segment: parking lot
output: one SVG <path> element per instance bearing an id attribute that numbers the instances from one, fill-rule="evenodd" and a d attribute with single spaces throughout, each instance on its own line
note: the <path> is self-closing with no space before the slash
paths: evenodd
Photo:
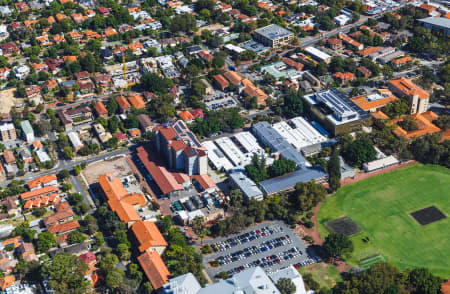
<path id="1" fill-rule="evenodd" d="M 216 91 L 216 93 L 205 98 L 205 103 L 207 106 L 209 110 L 216 110 L 225 107 L 234 107 L 238 106 L 237 102 L 231 93 L 225 93 L 220 91 Z"/>
<path id="2" fill-rule="evenodd" d="M 295 232 L 283 223 L 275 222 L 267 222 L 252 227 L 239 233 L 205 242 L 213 247 L 214 253 L 205 256 L 204 261 L 205 268 L 209 276 L 213 278 L 220 272 L 227 272 L 230 276 L 243 270 L 252 267 L 260 266 L 267 272 L 272 272 L 293 264 L 296 268 L 317 262 L 319 259 L 316 255 Z M 219 266 L 215 267 L 211 267 L 209 263 L 214 260 L 218 261 Z"/>

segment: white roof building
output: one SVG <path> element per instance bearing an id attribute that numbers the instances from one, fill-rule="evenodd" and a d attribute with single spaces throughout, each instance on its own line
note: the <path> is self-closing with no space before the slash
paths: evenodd
<path id="1" fill-rule="evenodd" d="M 67 135 L 71 143 L 75 149 L 81 148 L 83 145 L 83 144 L 80 139 L 77 133 L 72 131 L 73 132 L 69 132 Z"/>
<path id="2" fill-rule="evenodd" d="M 271 274 L 269 276 L 275 284 L 276 284 L 279 279 L 283 278 L 287 278 L 291 280 L 294 284 L 296 286 L 296 290 L 293 294 L 305 294 L 307 293 L 305 287 L 304 282 L 300 273 L 291 265 L 289 266 Z"/>
<path id="3" fill-rule="evenodd" d="M 36 150 L 36 155 L 37 155 L 40 162 L 43 163 L 51 160 L 48 154 L 45 150 L 41 149 L 37 149 L 39 150 Z"/>
<path id="4" fill-rule="evenodd" d="M 379 159 L 366 163 L 363 164 L 363 167 L 366 172 L 371 172 L 377 170 L 386 168 L 390 166 L 392 166 L 399 163 L 399 160 L 392 156 L 393 155 L 387 157 Z"/>
<path id="5" fill-rule="evenodd" d="M 274 124 L 273 128 L 292 145 L 299 151 L 303 148 L 312 145 L 319 144 L 323 142 L 327 141 L 327 138 L 321 134 L 313 127 L 302 117 L 296 117 L 291 120 L 289 124 L 284 121 Z"/>
<path id="6" fill-rule="evenodd" d="M 330 62 L 331 58 L 332 57 L 328 54 L 320 50 L 315 48 L 315 47 L 310 46 L 305 48 L 304 47 L 305 52 L 306 52 L 316 59 L 323 61 L 327 63 Z"/>
<path id="7" fill-rule="evenodd" d="M 203 146 L 208 150 L 207 155 L 210 162 L 217 170 L 221 170 L 228 171 L 232 169 L 233 165 L 227 158 L 214 142 L 210 141 L 205 141 L 204 143 L 203 141 Z"/>

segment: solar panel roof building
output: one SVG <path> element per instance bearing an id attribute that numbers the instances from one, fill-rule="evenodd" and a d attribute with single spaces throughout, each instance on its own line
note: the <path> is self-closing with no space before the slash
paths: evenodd
<path id="1" fill-rule="evenodd" d="M 287 174 L 274 178 L 260 182 L 260 185 L 265 195 L 271 195 L 283 191 L 290 190 L 294 189 L 296 184 L 300 182 L 308 182 L 314 180 L 318 183 L 324 183 L 327 178 L 327 173 L 319 166 L 315 166 L 313 167 L 303 167 L 291 173 Z"/>
<path id="2" fill-rule="evenodd" d="M 270 148 L 272 152 L 278 152 L 283 158 L 294 161 L 297 166 L 303 166 L 307 164 L 306 159 L 284 138 L 267 122 L 263 121 L 253 125 L 252 130 L 253 133 L 263 145 Z"/>
<path id="3" fill-rule="evenodd" d="M 329 131 L 334 135 L 345 132 L 360 130 L 363 125 L 368 125 L 370 118 L 369 114 L 367 113 L 350 100 L 347 96 L 334 88 L 328 90 L 303 96 L 303 99 L 306 103 L 306 108 L 311 116 L 319 121 Z"/>

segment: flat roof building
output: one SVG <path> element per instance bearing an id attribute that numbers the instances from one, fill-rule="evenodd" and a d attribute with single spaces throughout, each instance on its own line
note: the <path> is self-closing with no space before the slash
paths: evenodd
<path id="1" fill-rule="evenodd" d="M 290 31 L 284 28 L 274 24 L 272 24 L 265 27 L 254 30 L 254 39 L 259 42 L 269 47 L 276 49 L 288 45 L 294 39 L 294 34 Z"/>
<path id="2" fill-rule="evenodd" d="M 207 141 L 203 142 L 204 147 L 206 148 L 208 152 L 207 153 L 209 162 L 218 170 L 222 170 L 227 171 L 233 169 L 233 165 L 224 154 L 213 141 Z"/>
<path id="3" fill-rule="evenodd" d="M 314 47 L 310 46 L 304 48 L 305 52 L 312 56 L 316 60 L 324 62 L 328 64 L 331 60 L 331 56 L 328 54 Z"/>
<path id="4" fill-rule="evenodd" d="M 27 120 L 20 122 L 21 126 L 21 128 L 23 131 L 24 136 L 25 140 L 29 143 L 31 143 L 35 141 L 34 131 L 29 121 Z"/>
<path id="5" fill-rule="evenodd" d="M 284 138 L 267 122 L 263 121 L 253 125 L 252 130 L 253 134 L 257 137 L 261 144 L 271 149 L 271 152 L 275 152 L 279 153 L 281 157 L 295 162 L 297 166 L 303 166 L 307 163 L 305 158 Z"/>
<path id="6" fill-rule="evenodd" d="M 257 201 L 263 200 L 263 194 L 262 192 L 254 182 L 243 173 L 241 172 L 230 173 L 229 177 L 231 184 L 234 189 L 238 189 L 241 190 L 245 200 L 248 201 L 251 199 L 259 200 Z"/>
<path id="7" fill-rule="evenodd" d="M 317 183 L 325 183 L 327 179 L 327 174 L 321 166 L 307 167 L 305 166 L 293 172 L 277 177 L 260 182 L 260 185 L 265 195 L 270 195 L 284 191 L 289 191 L 294 189 L 296 184 L 300 182 L 308 182 L 313 180 Z"/>
<path id="8" fill-rule="evenodd" d="M 428 17 L 426 18 L 417 20 L 422 23 L 423 23 L 424 27 L 433 31 L 435 31 L 440 32 L 446 36 L 450 35 L 450 19 L 446 17 Z"/>
<path id="9" fill-rule="evenodd" d="M 299 151 L 300 151 L 305 147 L 318 144 L 319 145 L 323 142 L 327 141 L 327 138 L 324 136 L 311 125 L 302 117 L 297 117 L 290 120 L 289 123 L 284 121 L 274 124 L 273 128 L 292 145 Z"/>
<path id="10" fill-rule="evenodd" d="M 363 125 L 369 125 L 370 121 L 370 116 L 353 102 L 344 94 L 334 88 L 328 90 L 303 96 L 303 100 L 305 101 L 305 108 L 311 117 L 318 120 L 328 131 L 334 135 L 346 132 L 350 132 L 360 130 Z"/>

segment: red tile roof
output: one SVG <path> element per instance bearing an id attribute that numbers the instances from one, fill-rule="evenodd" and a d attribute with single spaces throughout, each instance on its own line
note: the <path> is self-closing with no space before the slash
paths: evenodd
<path id="1" fill-rule="evenodd" d="M 139 243 L 139 252 L 143 252 L 152 247 L 161 246 L 167 246 L 167 243 L 155 224 L 154 222 L 148 221 L 138 221 L 131 226 L 131 229 Z"/>
<path id="2" fill-rule="evenodd" d="M 147 277 L 155 290 L 162 288 L 164 284 L 168 283 L 170 275 L 170 273 L 166 266 L 164 262 L 157 252 L 154 251 L 150 252 L 146 251 L 145 253 L 141 254 L 138 258 L 138 260 Z"/>
<path id="3" fill-rule="evenodd" d="M 98 115 L 107 115 L 108 113 L 108 112 L 102 101 L 98 101 L 97 103 L 96 101 L 95 108 Z"/>
<path id="4" fill-rule="evenodd" d="M 45 195 L 50 195 L 50 194 L 58 192 L 58 188 L 57 188 L 54 186 L 48 186 L 46 187 L 45 187 L 31 191 L 20 194 L 21 199 L 24 200 L 32 199 L 38 197 Z"/>
<path id="5" fill-rule="evenodd" d="M 167 171 L 165 167 L 161 166 L 157 166 L 154 162 L 149 160 L 148 152 L 141 146 L 137 148 L 137 153 L 139 158 L 147 170 L 151 175 L 153 179 L 161 190 L 166 195 L 179 190 L 183 190 L 183 186 L 178 183 L 171 173 Z"/>
<path id="6" fill-rule="evenodd" d="M 127 100 L 124 96 L 119 96 L 121 97 L 117 97 L 116 100 L 119 105 L 122 109 L 129 109 L 131 106 Z"/>
<path id="7" fill-rule="evenodd" d="M 52 175 L 47 175 L 39 177 L 31 181 L 27 182 L 28 187 L 31 189 L 38 187 L 42 184 L 43 185 L 44 185 L 53 181 L 56 181 L 57 179 L 57 178 L 56 174 L 50 174 Z M 34 145 L 34 142 L 33 143 Z"/>

